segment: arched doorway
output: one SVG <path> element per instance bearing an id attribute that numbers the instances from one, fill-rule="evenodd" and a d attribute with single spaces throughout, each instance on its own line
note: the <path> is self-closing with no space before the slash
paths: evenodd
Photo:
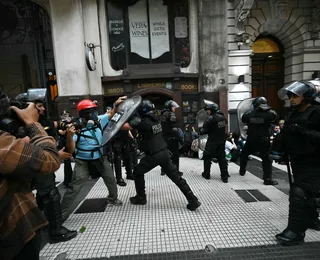
<path id="1" fill-rule="evenodd" d="M 284 111 L 284 106 L 282 101 L 278 98 L 277 93 L 280 88 L 284 86 L 284 65 L 283 48 L 280 42 L 275 38 L 271 36 L 264 36 L 262 37 L 258 37 L 252 46 L 253 53 L 252 60 L 252 97 L 262 96 L 266 97 L 270 106 L 280 115 L 282 115 Z"/>
<path id="2" fill-rule="evenodd" d="M 169 96 L 164 94 L 146 94 L 141 96 L 144 97 L 142 98 L 149 99 L 155 106 L 155 112 L 159 117 L 161 113 L 161 112 L 164 108 L 164 106 L 165 102 L 171 99 L 173 99 Z"/>
<path id="3" fill-rule="evenodd" d="M 6 0 L 0 0 L 0 88 L 4 91 L 11 97 L 13 97 L 20 93 L 26 92 L 30 88 L 42 88 L 49 87 L 56 84 L 55 75 L 55 67 L 50 17 L 44 8 L 34 2 L 25 0 L 12 1 Z M 54 100 L 54 96 L 49 99 Z"/>

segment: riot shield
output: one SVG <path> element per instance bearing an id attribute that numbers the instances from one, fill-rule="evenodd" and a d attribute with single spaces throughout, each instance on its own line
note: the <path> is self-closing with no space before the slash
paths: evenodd
<path id="1" fill-rule="evenodd" d="M 237 110 L 237 114 L 239 129 L 240 133 L 242 138 L 246 139 L 247 135 L 246 130 L 247 127 L 246 124 L 242 123 L 242 117 L 244 113 L 250 110 L 253 110 L 252 100 L 253 102 L 254 98 L 249 98 L 241 101 L 238 105 Z"/>
<path id="2" fill-rule="evenodd" d="M 202 128 L 204 123 L 206 120 L 208 116 L 207 111 L 203 109 L 199 110 L 196 117 L 197 127 L 198 131 L 199 149 L 203 151 L 205 150 L 206 144 L 208 138 L 208 134 L 206 134 L 200 135 L 200 128 Z"/>
<path id="3" fill-rule="evenodd" d="M 127 122 L 132 115 L 136 112 L 140 105 L 142 101 L 142 97 L 140 96 L 134 96 L 131 98 L 127 99 L 119 105 L 117 111 L 111 119 L 103 131 L 103 141 L 102 146 L 106 145 L 107 143 L 118 132 L 123 125 L 123 124 Z"/>
<path id="4" fill-rule="evenodd" d="M 208 116 L 207 112 L 205 111 L 207 110 L 201 109 L 202 110 L 198 111 L 196 118 L 197 126 L 198 130 L 203 127 L 203 125 Z"/>

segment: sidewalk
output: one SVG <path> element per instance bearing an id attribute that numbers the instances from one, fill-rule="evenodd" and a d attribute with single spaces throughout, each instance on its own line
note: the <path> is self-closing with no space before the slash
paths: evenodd
<path id="1" fill-rule="evenodd" d="M 64 243 L 46 245 L 41 252 L 41 259 L 53 259 L 55 255 L 61 252 L 67 252 L 68 259 L 105 259 L 111 257 L 111 259 L 256 259 L 319 259 L 320 243 L 312 243 L 293 248 L 285 248 L 278 246 L 274 236 L 285 228 L 287 223 L 288 203 L 288 196 L 273 186 L 265 186 L 261 179 L 248 172 L 243 177 L 238 174 L 239 168 L 236 164 L 229 164 L 229 171 L 231 176 L 227 184 L 222 183 L 217 163 L 212 165 L 211 180 L 206 180 L 201 177 L 203 162 L 197 159 L 181 158 L 180 164 L 185 178 L 196 195 L 203 204 L 196 212 L 191 212 L 186 209 L 187 202 L 180 190 L 165 176 L 161 176 L 159 166 L 146 175 L 146 182 L 148 203 L 144 206 L 135 206 L 130 204 L 129 197 L 135 195 L 134 182 L 129 180 L 127 187 L 119 187 L 119 197 L 125 204 L 121 207 L 108 206 L 101 212 L 76 214 L 72 214 L 65 223 L 67 228 L 79 230 L 83 226 L 87 227 L 85 231 L 72 240 Z M 108 195 L 106 188 L 100 178 L 86 197 L 86 200 L 104 198 Z M 306 236 L 306 242 L 320 242 L 320 232 L 308 230 Z M 61 168 L 56 179 L 60 180 Z"/>

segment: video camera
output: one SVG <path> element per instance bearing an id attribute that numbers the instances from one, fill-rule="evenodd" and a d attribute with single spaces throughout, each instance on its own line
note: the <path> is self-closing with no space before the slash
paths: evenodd
<path id="1" fill-rule="evenodd" d="M 13 99 L 9 99 L 4 93 L 1 94 L 0 99 L 1 99 L 0 106 L 0 129 L 13 135 L 19 138 L 22 138 L 26 136 L 24 123 L 20 120 L 14 111 L 9 108 L 14 105 L 20 109 L 24 109 L 28 107 L 28 102 L 41 102 L 46 103 L 46 92 L 47 92 L 46 88 L 32 88 L 34 89 L 29 89 L 27 93 L 22 93 Z"/>

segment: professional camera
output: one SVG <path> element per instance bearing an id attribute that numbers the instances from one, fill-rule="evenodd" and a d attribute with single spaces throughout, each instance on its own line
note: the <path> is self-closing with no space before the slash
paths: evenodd
<path id="1" fill-rule="evenodd" d="M 58 128 L 62 130 L 66 130 L 71 126 L 73 126 L 77 129 L 75 130 L 79 130 L 86 127 L 80 120 L 79 118 L 69 117 L 67 118 L 61 119 L 58 124 Z"/>
<path id="2" fill-rule="evenodd" d="M 20 120 L 13 110 L 10 109 L 11 106 L 15 106 L 20 109 L 24 109 L 28 106 L 28 102 L 46 102 L 46 88 L 35 88 L 33 89 L 29 89 L 27 93 L 23 93 L 19 94 L 16 98 L 10 99 L 3 93 L 1 94 L 0 99 L 1 100 L 0 105 L 0 129 L 13 135 L 19 138 L 22 138 L 26 136 L 24 123 Z"/>

